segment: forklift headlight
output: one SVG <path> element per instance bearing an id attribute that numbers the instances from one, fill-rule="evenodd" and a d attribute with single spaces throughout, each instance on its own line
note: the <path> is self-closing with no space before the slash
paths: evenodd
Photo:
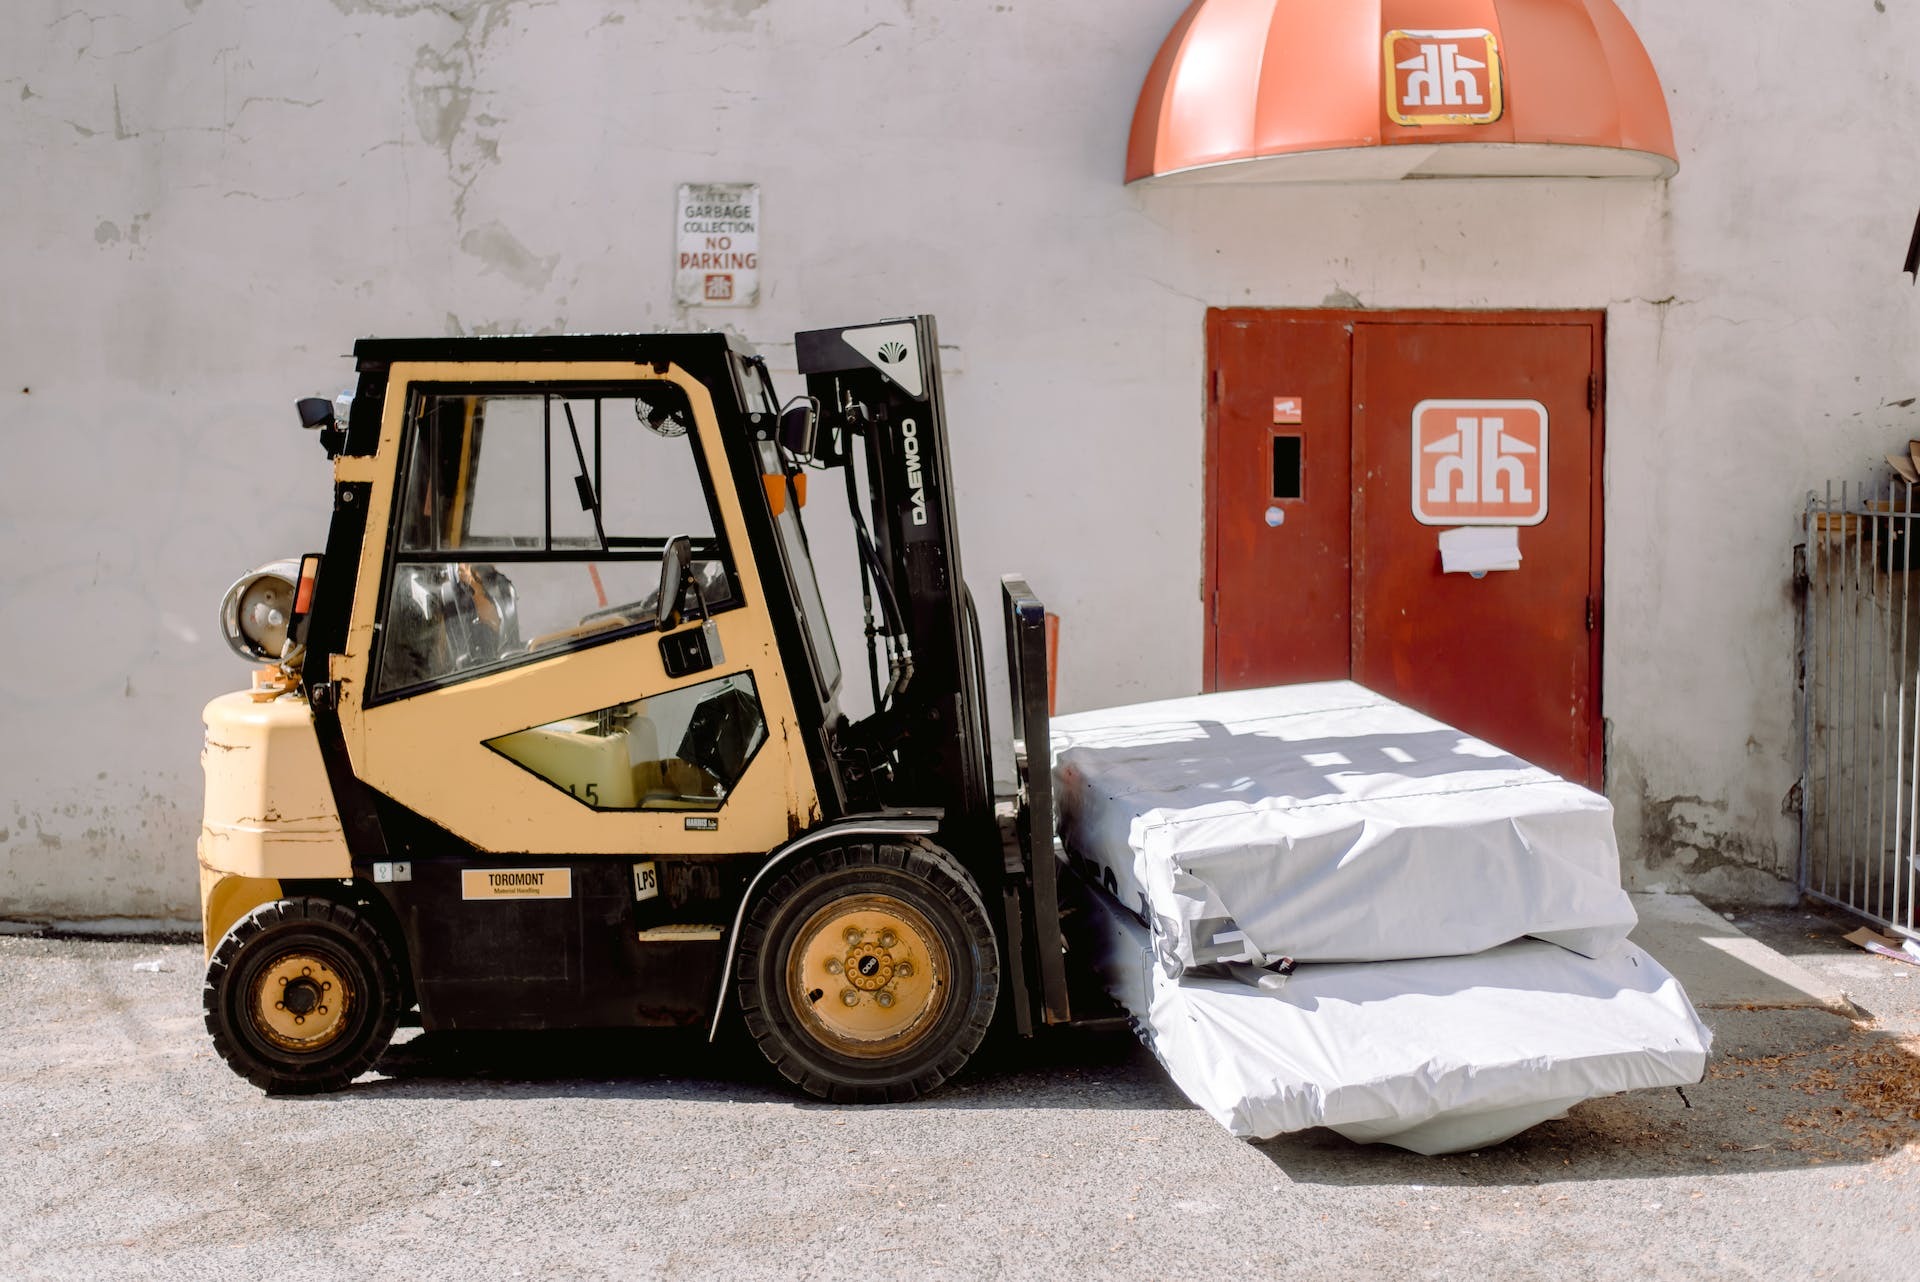
<path id="1" fill-rule="evenodd" d="M 242 658 L 254 662 L 279 660 L 284 656 L 300 575 L 300 561 L 286 558 L 265 564 L 242 576 L 226 593 L 221 610 L 222 631 L 231 649 Z"/>

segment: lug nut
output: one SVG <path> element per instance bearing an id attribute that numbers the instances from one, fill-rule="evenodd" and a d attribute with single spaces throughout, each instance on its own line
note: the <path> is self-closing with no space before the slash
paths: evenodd
<path id="1" fill-rule="evenodd" d="M 883 1008 L 891 1007 L 894 1001 L 894 997 L 890 992 L 883 990 L 875 993 L 875 1001 Z"/>
<path id="2" fill-rule="evenodd" d="M 839 959 L 834 958 L 826 961 L 824 968 L 826 972 L 832 975 L 838 975 L 842 973 L 843 969 L 843 964 Z"/>
<path id="3" fill-rule="evenodd" d="M 863 937 L 863 932 L 856 928 L 849 927 L 844 933 L 844 937 L 845 941 L 849 947 L 857 946 L 861 941 Z"/>
<path id="4" fill-rule="evenodd" d="M 842 991 L 841 998 L 844 1004 L 849 1007 L 857 1006 L 859 999 L 859 993 L 855 990 L 850 988 Z"/>
<path id="5" fill-rule="evenodd" d="M 902 961 L 896 964 L 894 973 L 896 977 L 901 978 L 911 977 L 913 973 L 913 968 L 911 963 L 907 961 Z"/>
<path id="6" fill-rule="evenodd" d="M 879 946 L 884 949 L 891 949 L 897 942 L 897 935 L 890 929 L 883 929 L 879 936 Z"/>

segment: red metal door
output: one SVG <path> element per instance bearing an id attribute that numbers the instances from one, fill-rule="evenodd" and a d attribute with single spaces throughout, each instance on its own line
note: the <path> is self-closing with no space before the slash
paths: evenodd
<path id="1" fill-rule="evenodd" d="M 1598 314 L 1472 314 L 1227 311 L 1208 318 L 1215 393 L 1210 419 L 1210 568 L 1213 597 L 1207 688 L 1351 677 L 1577 781 L 1600 786 L 1599 642 L 1601 545 L 1598 396 L 1602 320 Z M 1438 541 L 1443 531 L 1474 520 L 1517 522 L 1518 570 L 1491 570 L 1482 577 L 1443 572 Z M 1307 438 L 1304 498 L 1275 504 L 1262 491 L 1271 481 L 1272 434 L 1292 430 Z M 1314 380 L 1338 398 L 1322 410 L 1309 399 L 1300 429 L 1258 424 L 1261 408 L 1302 391 Z M 1340 469 L 1329 462 L 1316 472 L 1313 446 L 1337 442 L 1349 450 L 1344 483 L 1325 506 L 1315 504 Z M 1285 515 L 1276 527 L 1263 518 L 1273 505 Z M 1344 657 L 1329 650 L 1335 639 L 1347 643 Z"/>
<path id="2" fill-rule="evenodd" d="M 1209 413 L 1215 465 L 1210 468 L 1214 636 L 1207 650 L 1206 688 L 1244 688 L 1291 682 L 1346 678 L 1350 671 L 1351 363 L 1352 326 L 1338 315 L 1216 310 L 1208 315 L 1213 384 Z"/>
<path id="3" fill-rule="evenodd" d="M 1573 779 L 1597 785 L 1598 515 L 1594 486 L 1597 437 L 1589 404 L 1597 333 L 1592 324 L 1365 324 L 1355 327 L 1355 487 L 1353 672 L 1356 680 Z M 1496 408 L 1534 402 L 1546 408 L 1543 494 L 1523 487 L 1532 500 L 1545 499 L 1545 519 L 1517 530 L 1520 568 L 1486 574 L 1442 573 L 1438 526 L 1415 519 L 1415 410 L 1424 403 L 1450 400 L 1497 407 L 1465 418 L 1470 426 L 1517 417 L 1523 410 Z M 1459 495 L 1470 469 L 1460 465 L 1437 483 L 1450 496 Z M 1471 482 L 1482 483 L 1498 460 L 1492 449 L 1475 460 Z"/>

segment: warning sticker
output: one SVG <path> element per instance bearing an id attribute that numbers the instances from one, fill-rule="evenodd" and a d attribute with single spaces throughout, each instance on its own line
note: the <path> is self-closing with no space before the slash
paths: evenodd
<path id="1" fill-rule="evenodd" d="M 659 886 L 656 864 L 651 861 L 635 863 L 632 870 L 636 902 L 648 900 L 658 896 Z"/>
<path id="2" fill-rule="evenodd" d="M 571 897 L 571 869 L 555 868 L 551 869 L 462 869 L 462 899 L 563 899 Z"/>

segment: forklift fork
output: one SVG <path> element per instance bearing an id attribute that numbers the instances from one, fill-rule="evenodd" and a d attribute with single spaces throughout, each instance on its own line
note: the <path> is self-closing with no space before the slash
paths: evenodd
<path id="1" fill-rule="evenodd" d="M 1017 790 L 1012 839 L 1007 846 L 1005 903 L 1009 961 L 1026 981 L 1011 984 L 1016 1026 L 1021 1035 L 1031 1035 L 1037 1022 L 1048 1025 L 1069 1023 L 1071 1017 L 1064 953 L 1055 840 L 1055 810 L 1051 760 L 1045 613 L 1042 603 L 1022 576 L 1006 575 L 1002 580 Z M 1039 1011 L 1033 1010 L 1031 994 L 1039 997 Z"/>

